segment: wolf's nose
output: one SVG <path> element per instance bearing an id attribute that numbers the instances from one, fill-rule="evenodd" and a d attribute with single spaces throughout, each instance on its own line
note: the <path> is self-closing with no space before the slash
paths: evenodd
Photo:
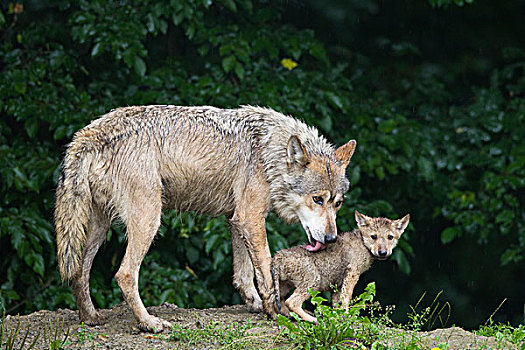
<path id="1" fill-rule="evenodd" d="M 379 256 L 383 257 L 387 255 L 387 251 L 385 250 L 381 250 L 377 253 L 379 253 Z"/>
<path id="2" fill-rule="evenodd" d="M 325 238 L 325 242 L 328 243 L 332 243 L 336 242 L 337 238 L 337 236 L 333 235 L 326 235 Z"/>

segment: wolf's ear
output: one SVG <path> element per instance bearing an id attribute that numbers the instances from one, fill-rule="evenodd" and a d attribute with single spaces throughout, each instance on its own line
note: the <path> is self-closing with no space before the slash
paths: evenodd
<path id="1" fill-rule="evenodd" d="M 335 154 L 335 159 L 340 162 L 345 166 L 343 167 L 347 167 L 354 152 L 357 144 L 355 140 L 350 140 L 350 141 L 336 149 Z"/>
<path id="2" fill-rule="evenodd" d="M 358 227 L 363 227 L 368 225 L 368 218 L 367 216 L 362 214 L 356 210 L 355 211 L 355 219 L 357 223 Z"/>
<path id="3" fill-rule="evenodd" d="M 306 166 L 309 162 L 309 156 L 305 148 L 297 136 L 292 135 L 289 140 L 287 146 L 287 163 L 289 168 L 297 164 L 302 166 Z"/>
<path id="4" fill-rule="evenodd" d="M 407 215 L 400 219 L 393 221 L 394 228 L 400 232 L 400 234 L 402 234 L 408 225 L 410 220 L 410 214 L 407 214 Z"/>

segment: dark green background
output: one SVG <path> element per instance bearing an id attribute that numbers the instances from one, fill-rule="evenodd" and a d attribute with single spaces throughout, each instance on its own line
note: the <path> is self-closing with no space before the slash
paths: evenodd
<path id="1" fill-rule="evenodd" d="M 450 302 L 451 314 L 448 323 L 476 329 L 506 300 L 493 319 L 514 324 L 524 323 L 525 184 L 525 1 L 386 1 L 360 0 L 260 1 L 244 0 L 118 1 L 38 1 L 2 2 L 0 14 L 0 309 L 12 314 L 75 306 L 70 288 L 60 282 L 57 270 L 52 219 L 54 192 L 61 157 L 74 132 L 98 116 L 118 106 L 149 104 L 212 105 L 227 108 L 245 104 L 268 106 L 314 125 L 336 145 L 355 137 L 359 145 L 347 172 L 352 185 L 337 221 L 341 231 L 354 228 L 353 210 L 396 218 L 410 212 L 413 221 L 390 262 L 377 262 L 358 284 L 358 293 L 368 281 L 376 280 L 379 302 L 398 306 L 393 318 L 402 322 L 410 308 L 427 292 L 418 309 L 430 305 L 440 290 L 439 303 Z M 183 306 L 207 307 L 241 302 L 231 285 L 231 246 L 225 220 L 170 212 L 164 216 L 162 229 L 141 270 L 141 293 L 148 306 L 167 301 Z M 123 253 L 125 240 L 123 227 L 115 224 L 95 262 L 91 285 L 95 304 L 105 308 L 123 300 L 113 277 Z M 272 251 L 306 241 L 299 225 L 284 225 L 272 214 L 266 222 Z M 290 71 L 280 60 L 291 59 L 299 65 Z"/>

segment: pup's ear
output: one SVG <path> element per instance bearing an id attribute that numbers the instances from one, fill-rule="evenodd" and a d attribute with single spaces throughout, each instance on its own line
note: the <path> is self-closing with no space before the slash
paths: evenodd
<path id="1" fill-rule="evenodd" d="M 343 164 L 344 167 L 347 167 L 354 152 L 357 144 L 355 140 L 350 140 L 345 144 L 339 147 L 335 152 L 335 159 Z"/>
<path id="2" fill-rule="evenodd" d="M 356 210 L 355 211 L 355 219 L 357 223 L 358 227 L 363 227 L 368 225 L 368 220 L 369 218 L 365 215 L 362 214 Z"/>
<path id="3" fill-rule="evenodd" d="M 394 227 L 400 234 L 401 235 L 404 231 L 408 225 L 410 220 L 410 214 L 407 214 L 407 215 L 400 219 L 393 221 L 393 225 Z"/>
<path id="4" fill-rule="evenodd" d="M 287 146 L 287 164 L 289 168 L 296 165 L 306 166 L 309 162 L 309 156 L 305 148 L 297 136 L 292 135 L 289 140 Z"/>

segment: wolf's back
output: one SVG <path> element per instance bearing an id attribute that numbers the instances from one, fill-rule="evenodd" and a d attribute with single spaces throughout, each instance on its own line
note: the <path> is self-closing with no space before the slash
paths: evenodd
<path id="1" fill-rule="evenodd" d="M 54 217 L 55 221 L 57 245 L 57 255 L 60 273 L 63 281 L 71 280 L 79 271 L 81 265 L 82 253 L 82 249 L 85 244 L 87 236 L 87 227 L 92 207 L 92 200 L 88 177 L 90 163 L 91 157 L 89 153 L 82 152 L 82 141 L 75 137 L 67 150 L 62 166 L 61 172 L 56 192 L 56 200 Z"/>

